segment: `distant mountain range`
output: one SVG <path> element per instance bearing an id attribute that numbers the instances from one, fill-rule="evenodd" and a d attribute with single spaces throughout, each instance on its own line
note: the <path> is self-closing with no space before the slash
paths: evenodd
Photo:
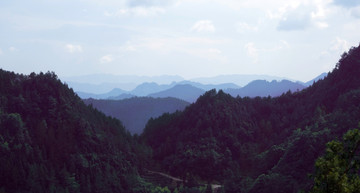
<path id="1" fill-rule="evenodd" d="M 141 84 L 129 91 L 117 88 L 111 90 L 111 91 L 101 94 L 96 94 L 77 91 L 79 96 L 84 99 L 90 98 L 97 99 L 105 99 L 120 100 L 137 96 L 138 97 L 146 96 L 156 98 L 161 98 L 172 97 L 184 100 L 191 103 L 195 102 L 197 98 L 205 92 L 212 89 L 223 90 L 231 95 L 235 97 L 238 96 L 244 97 L 245 96 L 253 97 L 258 96 L 264 97 L 265 96 L 278 96 L 285 92 L 289 91 L 289 90 L 293 92 L 302 90 L 313 83 L 325 77 L 328 73 L 324 73 L 305 83 L 299 81 L 295 82 L 287 80 L 283 80 L 279 81 L 275 80 L 270 81 L 264 80 L 255 80 L 243 87 L 241 87 L 233 83 L 211 84 L 203 84 L 198 82 L 188 81 L 173 82 L 170 84 L 158 84 L 154 82 L 146 82 Z M 243 77 L 240 75 L 233 75 L 232 77 Z M 220 79 L 226 80 L 226 77 L 220 77 L 217 78 Z M 249 75 L 244 78 L 248 77 L 255 77 Z M 271 79 L 271 76 L 266 77 Z"/>
<path id="2" fill-rule="evenodd" d="M 78 93 L 78 92 L 85 93 L 90 94 L 88 93 L 95 94 L 102 94 L 107 93 L 114 89 L 115 88 L 120 88 L 127 91 L 134 89 L 134 88 L 139 85 L 136 83 L 113 83 L 105 82 L 98 84 L 89 83 L 75 82 L 69 81 L 65 81 L 65 83 L 75 91 Z"/>
<path id="3" fill-rule="evenodd" d="M 244 87 L 236 89 L 227 89 L 223 91 L 227 93 L 228 93 L 234 97 L 238 96 L 245 97 L 243 96 L 254 97 L 258 96 L 262 97 L 269 96 L 275 97 L 273 96 L 278 96 L 285 92 L 289 91 L 289 90 L 293 92 L 302 90 L 303 89 L 307 87 L 302 84 L 298 83 L 289 81 L 287 80 L 283 80 L 279 82 L 275 80 L 269 82 L 265 80 L 256 80 L 249 83 L 249 84 Z"/>
<path id="4" fill-rule="evenodd" d="M 136 97 L 133 98 L 121 100 L 105 100 L 87 99 L 83 100 L 86 104 L 90 104 L 107 115 L 114 117 L 120 120 L 124 125 L 126 129 L 130 131 L 130 133 L 135 134 L 135 133 L 140 134 L 145 126 L 147 122 L 150 118 L 156 118 L 160 116 L 164 113 L 173 113 L 178 110 L 180 111 L 190 104 L 185 101 L 178 99 L 169 97 L 165 98 Z"/>
<path id="5" fill-rule="evenodd" d="M 151 97 L 158 98 L 173 97 L 178 98 L 191 103 L 195 102 L 198 97 L 204 93 L 205 93 L 205 90 L 198 88 L 189 84 L 184 84 L 186 85 L 176 85 L 173 87 L 169 89 L 155 93 L 147 95 Z"/>
<path id="6" fill-rule="evenodd" d="M 264 80 L 271 81 L 275 80 L 280 81 L 286 79 L 286 80 L 290 80 L 290 79 L 283 77 L 274 76 L 264 75 L 253 75 L 239 74 L 236 74 L 232 75 L 222 75 L 213 77 L 199 78 L 191 79 L 191 81 L 198 82 L 204 84 L 217 84 L 232 83 L 242 87 L 246 85 L 255 80 Z"/>
<path id="7" fill-rule="evenodd" d="M 186 80 L 179 76 L 171 76 L 167 75 L 161 76 L 126 76 L 122 75 L 100 74 L 96 74 L 92 75 L 88 75 L 69 77 L 61 77 L 63 81 L 64 81 L 77 92 L 82 91 L 80 92 L 99 94 L 105 93 L 110 91 L 114 88 L 120 88 L 124 90 L 131 91 L 141 84 L 146 83 L 155 83 L 159 85 L 170 85 L 174 86 L 173 83 L 182 84 L 190 84 L 194 86 L 205 90 L 209 90 L 213 88 L 220 89 L 224 89 L 236 87 L 242 87 L 254 80 L 265 80 L 270 81 L 275 80 L 280 81 L 284 79 L 293 81 L 295 81 L 284 77 L 271 76 L 265 75 L 224 75 L 212 77 L 201 78 L 197 78 Z M 215 86 L 219 86 L 221 88 L 213 87 Z M 208 87 L 201 87 L 205 85 Z"/>
<path id="8" fill-rule="evenodd" d="M 149 83 L 147 82 L 145 83 L 143 83 L 136 87 L 134 90 L 130 91 L 131 94 L 138 96 L 146 96 L 152 93 L 155 93 L 160 92 L 164 90 L 168 89 L 174 86 L 175 85 L 174 83 L 167 85 L 160 85 L 154 82 Z"/>
<path id="9" fill-rule="evenodd" d="M 126 93 L 127 91 L 118 88 L 114 88 L 109 92 L 101 94 L 97 94 L 82 92 L 77 92 L 77 93 L 79 97 L 84 99 L 88 98 L 101 99 L 105 99 L 121 95 Z M 127 95 L 131 97 L 135 95 Z"/>

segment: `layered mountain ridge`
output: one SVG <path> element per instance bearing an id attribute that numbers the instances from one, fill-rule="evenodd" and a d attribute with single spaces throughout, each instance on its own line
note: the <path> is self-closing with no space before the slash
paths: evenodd
<path id="1" fill-rule="evenodd" d="M 238 86 L 234 83 L 212 84 L 203 84 L 196 82 L 188 81 L 174 82 L 170 84 L 166 84 L 160 85 L 154 82 L 146 82 L 139 85 L 131 91 L 127 91 L 117 88 L 115 88 L 106 93 L 100 94 L 95 94 L 78 91 L 77 94 L 84 99 L 90 98 L 99 99 L 123 99 L 137 96 L 140 97 L 144 96 L 165 98 L 168 97 L 172 97 L 181 99 L 191 103 L 195 101 L 200 95 L 211 89 L 223 90 L 235 97 L 239 96 L 243 97 L 247 96 L 251 97 L 260 96 L 278 96 L 285 92 L 289 91 L 289 90 L 293 92 L 305 88 L 314 82 L 325 77 L 327 73 L 324 73 L 310 81 L 305 83 L 299 82 L 294 82 L 287 80 L 283 80 L 279 81 L 275 80 L 270 81 L 264 80 L 254 80 L 243 87 Z"/>

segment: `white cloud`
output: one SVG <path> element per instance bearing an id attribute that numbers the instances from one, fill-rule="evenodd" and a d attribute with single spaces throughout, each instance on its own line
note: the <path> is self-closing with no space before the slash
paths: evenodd
<path id="1" fill-rule="evenodd" d="M 308 28 L 311 24 L 311 8 L 309 7 L 299 6 L 301 7 L 297 7 L 297 8 L 287 12 L 282 17 L 277 27 L 278 30 L 302 30 Z"/>
<path id="2" fill-rule="evenodd" d="M 247 43 L 244 47 L 246 49 L 247 53 L 248 56 L 252 58 L 254 63 L 256 63 L 258 60 L 258 49 L 256 48 L 254 43 L 252 42 Z"/>
<path id="3" fill-rule="evenodd" d="M 277 28 L 279 30 L 289 31 L 294 30 L 304 30 L 311 27 L 315 27 L 321 29 L 328 28 L 329 24 L 326 20 L 334 11 L 333 7 L 327 5 L 331 4 L 331 0 L 315 0 L 311 1 L 303 0 L 299 0 L 297 1 L 291 1 L 283 6 L 277 9 L 273 10 L 267 10 L 267 17 L 270 19 L 280 20 L 279 21 Z"/>
<path id="4" fill-rule="evenodd" d="M 9 46 L 9 51 L 14 52 L 19 50 L 13 46 L 11 46 L 10 48 Z"/>
<path id="5" fill-rule="evenodd" d="M 83 52 L 83 50 L 82 46 L 78 45 L 71 44 L 67 44 L 65 47 L 66 51 L 70 53 L 79 53 Z"/>
<path id="6" fill-rule="evenodd" d="M 358 0 L 335 0 L 332 2 L 336 5 L 341 6 L 347 8 L 355 7 L 359 5 L 360 5 L 360 1 Z"/>
<path id="7" fill-rule="evenodd" d="M 208 48 L 208 52 L 212 54 L 220 54 L 223 52 L 221 50 L 214 48 L 210 48 L 209 50 Z"/>
<path id="8" fill-rule="evenodd" d="M 106 11 L 104 13 L 105 16 L 109 17 L 116 16 L 114 17 L 129 16 L 141 16 L 143 17 L 152 16 L 165 13 L 165 9 L 164 9 L 160 7 L 156 7 L 152 6 L 153 7 L 136 7 L 126 8 L 120 9 L 113 13 Z"/>
<path id="9" fill-rule="evenodd" d="M 156 38 L 150 37 L 152 38 L 142 38 L 135 41 L 128 42 L 119 49 L 122 51 L 136 51 L 139 53 L 145 52 L 149 52 L 149 51 L 164 55 L 171 54 L 185 54 L 199 58 L 205 59 L 209 61 L 226 62 L 227 60 L 222 51 L 216 47 L 226 44 L 230 40 L 224 39 L 219 39 L 196 37 L 166 37 Z"/>
<path id="10" fill-rule="evenodd" d="M 125 50 L 128 51 L 136 51 L 136 49 L 137 51 L 136 46 L 132 45 L 129 45 L 125 47 Z"/>
<path id="11" fill-rule="evenodd" d="M 144 49 L 164 53 L 173 52 L 171 51 L 179 52 L 183 52 L 184 50 L 188 50 L 194 48 L 207 48 L 221 44 L 224 44 L 230 41 L 226 39 L 201 38 L 203 37 L 160 37 L 158 38 L 150 37 L 148 38 L 141 38 L 136 41 L 129 42 L 121 49 L 129 51 L 136 50 L 140 50 Z"/>
<path id="12" fill-rule="evenodd" d="M 127 3 L 130 7 L 141 7 L 158 6 L 167 6 L 172 4 L 176 2 L 176 0 L 128 0 Z"/>
<path id="13" fill-rule="evenodd" d="M 317 19 L 320 18 L 318 19 L 324 18 L 326 17 L 329 11 L 330 10 L 325 9 L 325 6 L 324 6 L 320 4 L 319 4 L 315 6 L 317 7 L 316 8 L 315 10 L 311 12 L 311 16 L 313 19 Z"/>
<path id="14" fill-rule="evenodd" d="M 350 10 L 351 16 L 358 18 L 360 18 L 360 6 L 353 8 Z"/>
<path id="15" fill-rule="evenodd" d="M 329 24 L 325 22 L 315 22 L 315 26 L 320 29 L 324 29 L 329 27 Z"/>
<path id="16" fill-rule="evenodd" d="M 202 32 L 213 32 L 215 31 L 215 27 L 212 22 L 213 21 L 207 20 L 201 20 L 197 22 L 192 26 L 191 31 Z"/>
<path id="17" fill-rule="evenodd" d="M 108 54 L 110 55 L 106 55 L 100 58 L 100 63 L 103 63 L 101 64 L 105 63 L 109 63 L 113 61 L 114 60 L 112 55 Z"/>
<path id="18" fill-rule="evenodd" d="M 337 61 L 340 54 L 341 54 L 347 51 L 350 47 L 350 46 L 349 42 L 344 39 L 342 39 L 338 37 L 337 37 L 332 41 L 331 41 L 328 48 L 320 53 L 319 58 L 319 59 L 323 60 L 332 59 L 335 61 Z M 327 68 L 327 70 L 330 70 L 330 66 L 331 67 L 333 66 L 328 63 L 326 65 L 324 64 Z"/>
<path id="19" fill-rule="evenodd" d="M 2 49 L 0 49 L 0 55 L 4 54 L 3 53 Z"/>
<path id="20" fill-rule="evenodd" d="M 350 48 L 349 43 L 345 40 L 338 37 L 333 41 L 332 40 L 332 44 L 330 48 L 331 51 L 345 52 L 346 51 Z"/>
<path id="21" fill-rule="evenodd" d="M 274 47 L 276 48 L 270 49 L 275 51 L 280 50 L 290 48 L 290 46 L 288 42 L 284 40 L 280 40 L 280 43 L 279 44 Z"/>
<path id="22" fill-rule="evenodd" d="M 227 57 L 224 56 L 221 50 L 220 50 L 216 48 L 189 48 L 191 49 L 183 50 L 184 53 L 190 54 L 189 55 L 204 59 L 210 61 L 214 61 L 223 63 L 227 62 Z"/>
<path id="23" fill-rule="evenodd" d="M 252 26 L 245 22 L 240 22 L 235 25 L 236 27 L 237 32 L 242 33 L 250 31 L 256 31 L 254 32 L 258 31 L 258 26 Z"/>

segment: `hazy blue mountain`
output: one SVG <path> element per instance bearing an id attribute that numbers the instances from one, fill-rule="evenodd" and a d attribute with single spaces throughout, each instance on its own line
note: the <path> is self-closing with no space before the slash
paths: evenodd
<path id="1" fill-rule="evenodd" d="M 102 94 L 96 94 L 81 92 L 77 92 L 77 93 L 79 97 L 84 99 L 88 98 L 101 99 L 105 99 L 111 97 L 115 97 L 126 93 L 127 91 L 117 88 L 112 89 L 110 92 L 109 92 Z"/>
<path id="2" fill-rule="evenodd" d="M 184 80 L 186 81 L 177 82 L 173 82 L 170 84 L 166 84 L 160 85 L 156 83 L 152 82 L 153 83 L 144 83 L 136 87 L 134 90 L 130 91 L 131 94 L 138 96 L 147 96 L 147 95 L 163 91 L 171 88 L 175 86 L 176 85 L 191 85 L 191 86 L 199 88 L 206 91 L 208 90 L 215 89 L 213 88 L 220 90 L 218 89 L 236 88 L 240 88 L 239 86 L 232 83 L 216 84 L 203 84 L 196 82 L 188 81 Z"/>
<path id="3" fill-rule="evenodd" d="M 238 96 L 243 96 L 241 97 L 247 96 L 251 97 L 262 96 L 260 97 L 269 96 L 280 96 L 281 94 L 290 90 L 290 91 L 294 92 L 298 90 L 301 90 L 305 88 L 305 86 L 299 83 L 292 82 L 287 80 L 283 80 L 279 82 L 274 80 L 270 82 L 269 82 L 265 80 L 256 80 L 249 83 L 249 84 L 244 87 L 237 89 L 227 89 L 223 91 L 235 97 Z"/>
<path id="4" fill-rule="evenodd" d="M 161 98 L 139 97 L 129 98 L 131 99 L 117 100 L 104 100 L 86 99 L 83 101 L 87 104 L 90 104 L 107 115 L 117 118 L 124 124 L 125 128 L 133 134 L 135 133 L 140 134 L 145 126 L 147 122 L 151 117 L 155 118 L 165 113 L 172 113 L 178 110 L 183 110 L 189 103 L 185 101 L 179 99 L 173 98 Z"/>
<path id="5" fill-rule="evenodd" d="M 311 85 L 315 82 L 316 82 L 321 79 L 324 79 L 327 75 L 328 73 L 325 72 L 323 73 L 311 80 L 305 83 L 302 84 L 307 87 Z"/>
<path id="6" fill-rule="evenodd" d="M 198 88 L 188 84 L 184 84 L 186 85 L 175 85 L 175 86 L 171 88 L 160 92 L 154 93 L 147 95 L 150 97 L 159 98 L 172 97 L 181 99 L 191 103 L 196 101 L 197 98 L 204 93 L 205 93 L 205 90 Z"/>
<path id="7" fill-rule="evenodd" d="M 122 90 L 116 94 L 113 91 L 102 94 L 93 94 L 88 92 L 84 92 L 77 90 L 81 84 L 84 87 L 91 85 L 94 90 L 108 88 L 112 85 L 120 85 L 114 83 L 95 85 L 78 83 L 74 89 L 81 98 L 109 99 L 121 99 L 130 98 L 134 96 L 173 97 L 180 98 L 179 92 L 183 94 L 185 89 L 192 89 L 185 92 L 190 93 L 189 97 L 182 96 L 181 99 L 191 102 L 195 101 L 199 94 L 212 89 L 223 90 L 234 96 L 240 95 L 243 96 L 277 96 L 289 90 L 293 91 L 300 90 L 310 85 L 314 82 L 325 77 L 328 73 L 324 73 L 305 83 L 299 81 L 295 82 L 292 82 L 288 80 L 284 81 L 272 81 L 282 78 L 273 76 L 261 75 L 233 75 L 213 77 L 212 82 L 222 81 L 226 80 L 230 82 L 245 81 L 245 82 L 257 77 L 263 77 L 267 78 L 262 81 L 258 81 L 254 83 L 250 83 L 243 88 L 233 83 L 205 84 L 197 82 L 184 80 L 179 82 L 173 82 L 169 84 L 159 84 L 155 82 L 146 82 L 139 85 L 129 91 Z M 193 88 L 183 88 L 178 91 L 171 90 L 167 91 L 176 85 L 190 85 L 202 90 L 201 92 Z M 211 81 L 212 78 L 204 78 L 199 80 Z M 123 87 L 114 87 L 118 89 Z M 197 94 L 193 94 L 194 91 Z"/>
<path id="8" fill-rule="evenodd" d="M 197 82 L 189 81 L 182 81 L 177 83 L 178 84 L 183 84 L 181 85 L 188 84 L 198 88 L 202 89 L 206 91 L 213 89 L 217 89 L 218 90 L 222 89 L 222 90 L 230 88 L 239 88 L 241 87 L 237 85 L 232 83 L 215 84 L 202 84 Z"/>
<path id="9" fill-rule="evenodd" d="M 128 93 L 124 93 L 122 94 L 121 94 L 117 96 L 112 96 L 107 98 L 107 99 L 112 100 L 120 100 L 132 98 L 137 96 Z"/>
<path id="10" fill-rule="evenodd" d="M 159 92 L 170 88 L 174 86 L 175 83 L 163 85 L 160 85 L 154 82 L 148 83 L 150 82 L 146 82 L 139 85 L 134 89 L 130 92 L 132 94 L 138 96 L 146 96 L 152 93 Z"/>
<path id="11" fill-rule="evenodd" d="M 76 92 L 90 93 L 95 94 L 103 94 L 109 92 L 113 89 L 116 88 L 120 88 L 124 90 L 132 90 L 138 85 L 134 83 L 106 83 L 97 84 L 83 83 L 67 81 L 66 84 L 70 87 Z"/>
<path id="12" fill-rule="evenodd" d="M 151 94 L 158 93 L 162 91 L 168 90 L 177 85 L 190 85 L 197 88 L 204 90 L 200 92 L 195 92 L 198 93 L 202 93 L 205 91 L 213 89 L 224 89 L 222 90 L 229 88 L 240 88 L 240 87 L 232 83 L 218 84 L 219 85 L 211 84 L 203 84 L 195 82 L 189 81 L 182 81 L 180 82 L 173 82 L 170 84 L 164 84 L 160 85 L 154 82 L 148 83 L 150 82 L 143 83 L 139 85 L 134 89 L 130 91 L 121 90 L 118 94 L 114 95 L 113 91 L 102 94 L 95 94 L 84 92 L 77 92 L 80 97 L 84 99 L 90 98 L 99 99 L 113 99 L 117 100 L 121 99 L 130 98 L 136 96 L 147 96 Z M 172 94 L 168 96 L 178 96 L 173 94 Z M 190 97 L 192 102 L 194 97 Z M 168 97 L 167 93 L 165 97 Z M 200 96 L 197 93 L 196 96 Z M 195 88 L 190 88 L 193 89 Z"/>
<path id="13" fill-rule="evenodd" d="M 290 79 L 282 77 L 273 76 L 265 75 L 253 75 L 239 74 L 235 74 L 233 75 L 222 75 L 213 77 L 209 77 L 197 78 L 191 79 L 191 81 L 198 82 L 204 84 L 217 84 L 232 83 L 242 87 L 246 85 L 252 81 L 257 80 L 265 80 L 270 81 L 275 80 L 279 81 L 285 79 L 291 80 Z"/>

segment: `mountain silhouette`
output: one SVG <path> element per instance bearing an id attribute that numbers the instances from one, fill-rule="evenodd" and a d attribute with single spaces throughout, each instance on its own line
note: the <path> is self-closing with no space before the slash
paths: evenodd
<path id="1" fill-rule="evenodd" d="M 130 90 L 130 94 L 137 96 L 146 96 L 152 93 L 159 92 L 168 89 L 172 87 L 174 83 L 173 84 L 165 85 L 160 85 L 154 82 L 149 83 L 147 82 L 146 82 L 139 85 L 134 89 L 131 92 Z"/>
<path id="2" fill-rule="evenodd" d="M 169 89 L 155 93 L 150 94 L 147 96 L 151 97 L 158 98 L 172 97 L 184 100 L 184 101 L 191 102 L 189 103 L 195 102 L 198 97 L 205 92 L 205 91 L 199 88 L 192 86 L 188 84 L 184 84 L 186 85 L 176 85 L 173 87 Z"/>
<path id="3" fill-rule="evenodd" d="M 238 96 L 243 97 L 247 96 L 250 97 L 254 97 L 258 96 L 263 97 L 270 96 L 274 97 L 275 96 L 279 96 L 284 93 L 290 90 L 291 92 L 299 91 L 305 88 L 302 84 L 293 82 L 287 80 L 283 80 L 279 82 L 274 80 L 270 82 L 269 82 L 265 80 L 256 80 L 249 83 L 249 84 L 244 87 L 237 89 L 227 89 L 223 91 L 227 93 L 234 97 Z"/>
<path id="4" fill-rule="evenodd" d="M 81 98 L 90 98 L 99 99 L 103 99 L 116 96 L 121 95 L 127 93 L 126 91 L 118 88 L 115 88 L 110 91 L 106 93 L 102 94 L 94 94 L 82 92 L 77 92 L 78 96 Z"/>
<path id="5" fill-rule="evenodd" d="M 325 78 L 326 77 L 328 73 L 325 72 L 323 73 L 311 80 L 305 83 L 302 84 L 307 87 L 313 84 L 313 83 Z"/>

